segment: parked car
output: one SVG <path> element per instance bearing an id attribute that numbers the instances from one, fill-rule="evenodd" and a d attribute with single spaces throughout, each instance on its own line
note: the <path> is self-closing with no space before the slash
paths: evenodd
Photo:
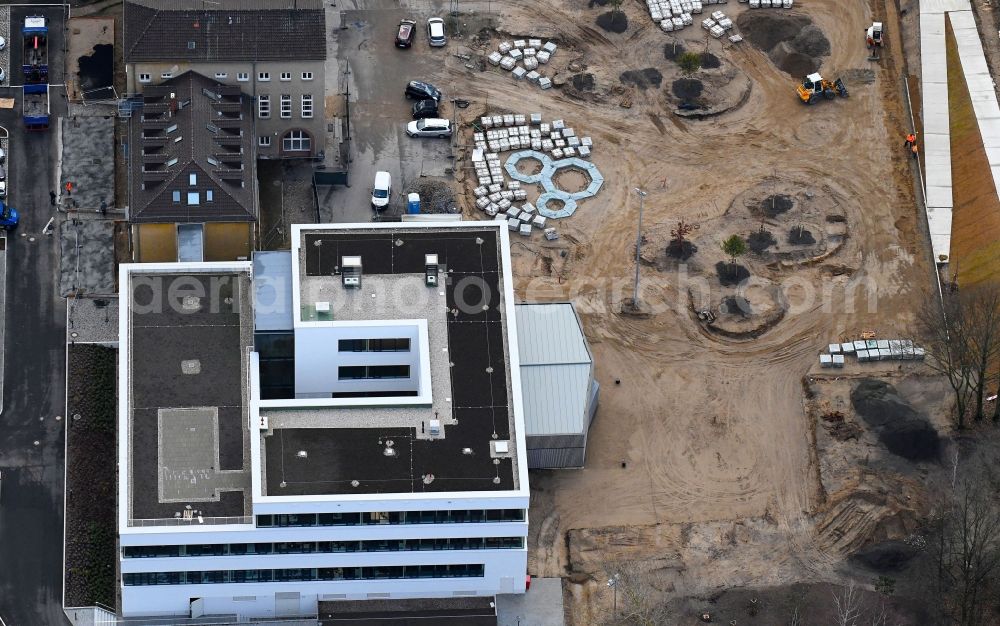
<path id="1" fill-rule="evenodd" d="M 399 48 L 407 48 L 411 47 L 414 38 L 416 21 L 404 19 L 400 21 L 395 41 L 395 46 Z"/>
<path id="2" fill-rule="evenodd" d="M 430 46 L 435 47 L 441 47 L 445 46 L 447 42 L 447 38 L 445 34 L 445 28 L 443 19 L 434 17 L 428 19 L 427 23 L 428 37 Z"/>
<path id="3" fill-rule="evenodd" d="M 7 44 L 6 40 L 4 37 L 0 36 L 0 51 L 1 51 L 6 48 L 6 44 Z"/>
<path id="4" fill-rule="evenodd" d="M 4 69 L 0 67 L 0 83 L 2 83 L 6 81 L 6 73 Z"/>
<path id="5" fill-rule="evenodd" d="M 6 155 L 5 150 L 1 148 L 0 149 L 0 163 L 3 163 L 5 159 Z"/>
<path id="6" fill-rule="evenodd" d="M 383 209 L 389 204 L 391 193 L 391 175 L 385 171 L 378 171 L 375 176 L 372 192 L 371 203 L 375 210 Z"/>
<path id="7" fill-rule="evenodd" d="M 429 100 L 420 100 L 414 103 L 412 109 L 412 118 L 415 119 L 435 118 L 439 117 L 438 105 L 437 101 L 428 99 Z"/>
<path id="8" fill-rule="evenodd" d="M 7 194 L 6 181 L 0 181 L 0 197 L 6 197 Z"/>
<path id="9" fill-rule="evenodd" d="M 451 124 L 449 120 L 437 118 L 427 118 L 409 122 L 406 129 L 407 134 L 412 137 L 430 137 L 445 138 L 450 137 L 452 133 Z"/>
<path id="10" fill-rule="evenodd" d="M 408 98 L 422 100 L 429 99 L 440 103 L 442 96 L 441 92 L 431 84 L 420 81 L 411 81 L 407 84 L 404 95 Z"/>

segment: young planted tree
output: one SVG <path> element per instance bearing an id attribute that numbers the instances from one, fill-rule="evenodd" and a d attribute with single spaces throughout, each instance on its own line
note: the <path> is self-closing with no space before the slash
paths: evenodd
<path id="1" fill-rule="evenodd" d="M 722 242 L 721 247 L 724 253 L 729 257 L 731 272 L 734 273 L 737 271 L 737 262 L 738 258 L 746 254 L 748 250 L 747 242 L 738 234 L 734 234 Z"/>
<path id="2" fill-rule="evenodd" d="M 676 61 L 682 73 L 686 76 L 690 76 L 699 70 L 702 64 L 701 55 L 697 52 L 687 51 L 677 56 Z"/>
<path id="3" fill-rule="evenodd" d="M 677 224 L 670 232 L 671 238 L 667 248 L 667 255 L 683 260 L 687 259 L 697 251 L 697 247 L 688 239 L 688 235 L 698 228 L 697 226 L 681 220 Z"/>

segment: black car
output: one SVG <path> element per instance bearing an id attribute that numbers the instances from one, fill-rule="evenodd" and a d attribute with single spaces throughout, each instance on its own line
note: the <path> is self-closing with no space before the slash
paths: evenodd
<path id="1" fill-rule="evenodd" d="M 414 103 L 412 109 L 412 118 L 415 119 L 435 118 L 439 117 L 438 104 L 437 100 L 426 99 L 428 100 L 420 100 Z"/>
<path id="2" fill-rule="evenodd" d="M 395 40 L 395 46 L 401 48 L 407 48 L 411 47 L 414 38 L 416 21 L 403 19 L 400 22 Z"/>
<path id="3" fill-rule="evenodd" d="M 432 100 L 439 103 L 443 95 L 437 88 L 430 84 L 419 81 L 410 81 L 407 85 L 405 91 L 405 97 L 420 100 Z"/>

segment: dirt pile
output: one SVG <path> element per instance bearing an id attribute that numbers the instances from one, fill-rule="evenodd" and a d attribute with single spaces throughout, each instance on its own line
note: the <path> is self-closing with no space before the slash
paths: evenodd
<path id="1" fill-rule="evenodd" d="M 821 29 L 814 25 L 807 15 L 759 11 L 751 11 L 741 14 L 737 19 L 737 24 L 742 34 L 755 46 L 765 52 L 778 68 L 796 78 L 800 78 L 819 69 L 822 63 L 822 58 L 830 54 L 831 47 L 829 41 Z"/>
<path id="2" fill-rule="evenodd" d="M 604 30 L 608 32 L 617 33 L 622 33 L 626 31 L 628 27 L 628 19 L 623 11 L 609 11 L 598 16 L 595 23 Z"/>
<path id="3" fill-rule="evenodd" d="M 648 87 L 659 88 L 662 82 L 662 73 L 655 68 L 651 67 L 639 70 L 629 70 L 624 72 L 620 75 L 620 79 L 623 84 L 628 84 L 633 85 L 644 91 Z"/>
<path id="4" fill-rule="evenodd" d="M 666 60 L 674 61 L 682 54 L 685 52 L 685 48 L 683 44 L 676 42 L 670 42 L 664 45 L 664 56 Z"/>
<path id="5" fill-rule="evenodd" d="M 900 397 L 895 387 L 883 381 L 874 379 L 864 379 L 851 391 L 851 403 L 855 410 L 876 433 L 883 444 L 892 453 L 912 461 L 934 460 L 938 457 L 940 449 L 940 440 L 937 432 L 925 416 L 921 415 Z"/>
<path id="6" fill-rule="evenodd" d="M 704 69 L 715 69 L 721 67 L 721 60 L 715 55 L 708 52 L 701 52 L 701 67 Z"/>
<path id="7" fill-rule="evenodd" d="M 763 199 L 760 203 L 759 207 L 761 212 L 769 217 L 775 217 L 780 214 L 784 213 L 791 209 L 794 205 L 794 200 L 791 196 L 783 194 L 774 194 Z"/>
<path id="8" fill-rule="evenodd" d="M 682 242 L 675 239 L 670 241 L 666 249 L 666 254 L 670 257 L 683 261 L 686 260 L 692 256 L 697 252 L 697 246 L 691 242 L 686 240 Z"/>
<path id="9" fill-rule="evenodd" d="M 776 244 L 777 242 L 770 231 L 764 230 L 757 230 L 748 237 L 748 245 L 753 252 L 760 254 L 767 250 L 771 246 Z"/>
<path id="10" fill-rule="evenodd" d="M 726 286 L 734 286 L 739 284 L 750 277 L 749 270 L 744 266 L 738 264 L 734 265 L 730 263 L 721 261 L 715 264 L 716 272 L 721 285 Z"/>
<path id="11" fill-rule="evenodd" d="M 703 91 L 703 84 L 701 80 L 690 78 L 682 78 L 672 82 L 672 91 L 675 96 L 683 102 L 687 102 L 698 99 L 701 95 Z"/>
<path id="12" fill-rule="evenodd" d="M 902 541 L 886 541 L 865 547 L 851 555 L 852 559 L 870 569 L 880 572 L 897 571 L 903 568 L 918 552 L 915 548 Z"/>
<path id="13" fill-rule="evenodd" d="M 570 83 L 575 90 L 582 92 L 593 92 L 596 87 L 596 79 L 594 74 L 590 73 L 578 73 L 570 77 Z"/>
<path id="14" fill-rule="evenodd" d="M 420 197 L 421 211 L 425 213 L 457 213 L 457 207 L 452 189 L 446 181 L 424 179 L 420 179 L 415 183 L 410 185 L 406 188 L 405 193 L 417 193 Z"/>
<path id="15" fill-rule="evenodd" d="M 787 240 L 789 244 L 798 245 L 811 245 L 817 242 L 810 230 L 800 226 L 790 229 Z"/>

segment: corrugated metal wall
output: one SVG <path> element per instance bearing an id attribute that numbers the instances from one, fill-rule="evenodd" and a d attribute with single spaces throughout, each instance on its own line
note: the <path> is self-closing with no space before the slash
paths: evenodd
<path id="1" fill-rule="evenodd" d="M 534 449 L 528 448 L 527 453 L 529 469 L 579 468 L 584 466 L 585 448 L 554 448 Z"/>

